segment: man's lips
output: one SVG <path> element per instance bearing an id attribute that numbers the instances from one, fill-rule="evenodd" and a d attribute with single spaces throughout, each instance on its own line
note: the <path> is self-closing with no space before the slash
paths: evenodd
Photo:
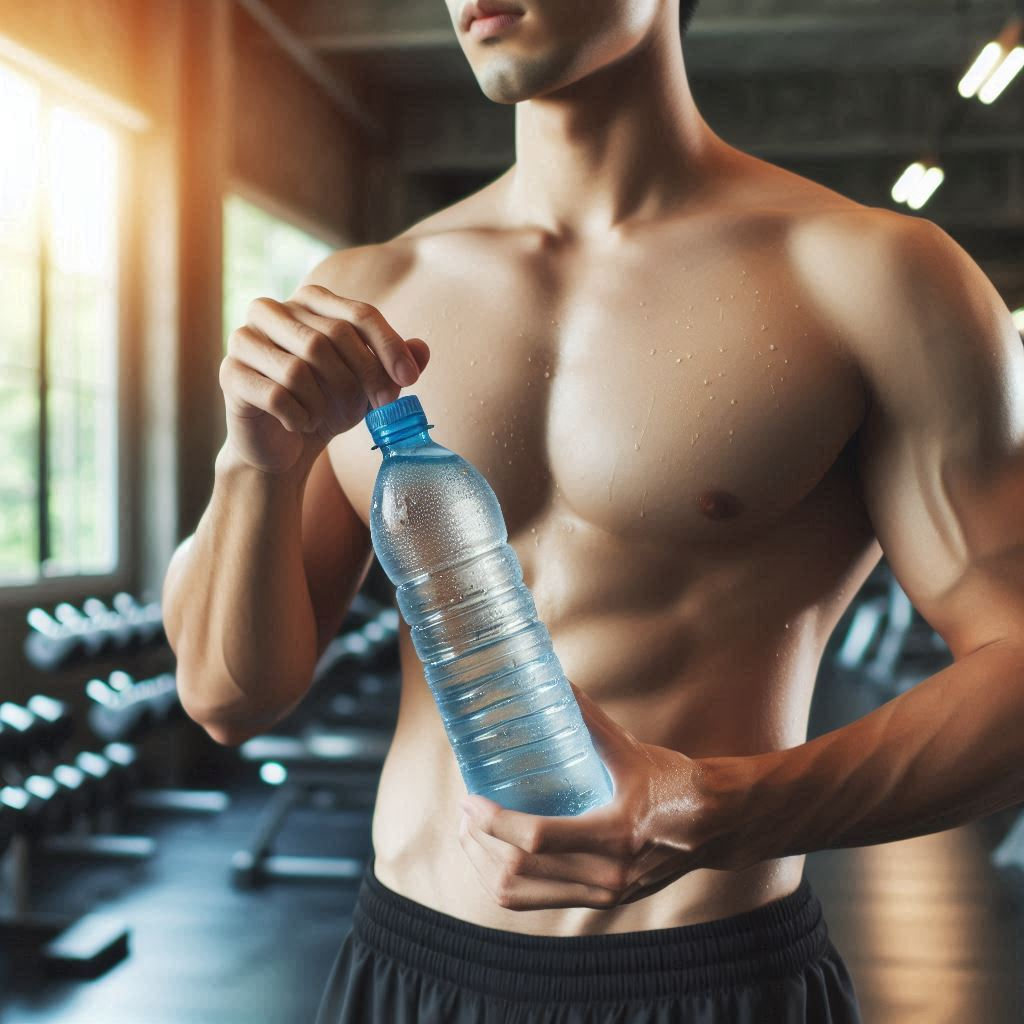
<path id="1" fill-rule="evenodd" d="M 524 13 L 522 9 L 506 0 L 473 0 L 463 7 L 460 18 L 460 26 L 463 32 L 467 31 L 474 20 L 496 15 L 520 15 Z"/>

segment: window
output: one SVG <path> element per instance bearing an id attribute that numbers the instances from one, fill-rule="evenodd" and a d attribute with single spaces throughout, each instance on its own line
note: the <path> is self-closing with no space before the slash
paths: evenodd
<path id="1" fill-rule="evenodd" d="M 4 142 L 0 166 L 0 585 L 32 583 L 46 577 L 111 573 L 118 563 L 118 392 L 118 179 L 122 161 L 120 137 L 110 126 L 64 105 L 48 88 L 0 63 L 0 137 Z"/>
<path id="2" fill-rule="evenodd" d="M 245 323 L 247 307 L 253 299 L 263 296 L 284 300 L 290 295 L 309 271 L 333 251 L 333 247 L 287 222 L 276 217 L 238 195 L 229 195 L 224 201 L 224 327 L 223 336 L 225 351 L 229 333 Z"/>

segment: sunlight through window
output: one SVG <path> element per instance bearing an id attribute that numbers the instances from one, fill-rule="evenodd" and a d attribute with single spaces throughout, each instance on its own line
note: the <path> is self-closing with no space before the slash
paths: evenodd
<path id="1" fill-rule="evenodd" d="M 120 155 L 117 135 L 103 124 L 54 102 L 29 79 L 0 65 L 0 132 L 8 145 L 0 162 L 0 543 L 0 582 L 30 582 L 44 576 L 111 572 L 117 563 L 117 494 L 118 188 Z"/>

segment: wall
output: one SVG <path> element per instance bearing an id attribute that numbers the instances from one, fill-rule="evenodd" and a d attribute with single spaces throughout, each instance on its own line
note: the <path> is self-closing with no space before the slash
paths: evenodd
<path id="1" fill-rule="evenodd" d="M 254 33 L 232 0 L 49 0 L 45 3 L 0 0 L 0 55 L 19 51 L 81 81 L 81 87 L 137 116 L 132 181 L 124 190 L 127 222 L 122 369 L 125 379 L 122 442 L 129 464 L 121 493 L 128 574 L 116 585 L 59 582 L 43 594 L 10 589 L 0 594 L 0 699 L 21 700 L 39 690 L 66 697 L 78 692 L 89 673 L 77 668 L 55 676 L 36 672 L 22 658 L 26 610 L 36 603 L 50 609 L 62 599 L 79 605 L 89 593 L 107 599 L 119 588 L 157 599 L 167 562 L 179 540 L 194 529 L 212 490 L 214 456 L 224 437 L 224 412 L 217 374 L 222 351 L 221 296 L 221 196 L 236 181 L 267 197 L 270 206 L 343 245 L 365 240 L 375 215 L 362 192 L 370 153 L 339 111 L 300 70 L 268 41 L 258 49 L 240 44 Z M 96 665 L 96 675 L 118 665 Z"/>

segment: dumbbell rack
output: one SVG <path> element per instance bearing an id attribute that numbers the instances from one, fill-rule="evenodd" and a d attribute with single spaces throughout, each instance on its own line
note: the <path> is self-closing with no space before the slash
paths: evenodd
<path id="1" fill-rule="evenodd" d="M 94 734 L 105 741 L 119 743 L 132 742 L 185 717 L 178 696 L 174 673 L 166 672 L 149 679 L 137 681 L 124 671 L 113 671 L 105 682 L 97 677 L 86 682 L 85 691 L 91 703 L 88 715 L 89 725 Z M 155 788 L 141 789 L 131 795 L 129 806 L 132 810 L 178 811 L 186 813 L 221 813 L 230 805 L 230 798 L 224 791 L 184 789 L 175 787 Z M 180 753 L 177 735 L 173 734 L 170 760 L 172 778 L 180 775 Z"/>
<path id="2" fill-rule="evenodd" d="M 85 599 L 81 610 L 68 602 L 60 602 L 51 613 L 40 607 L 30 609 L 26 617 L 29 628 L 23 647 L 27 661 L 41 671 L 50 671 L 80 660 L 95 658 L 107 653 L 148 647 L 165 641 L 161 609 L 158 602 L 140 603 L 128 593 L 120 592 L 113 597 L 111 608 L 95 597 Z"/>
<path id="3" fill-rule="evenodd" d="M 117 796 L 125 791 L 134 761 L 113 749 L 106 755 L 84 750 L 70 763 L 60 760 L 75 729 L 69 705 L 40 694 L 31 698 L 25 708 L 7 701 L 0 705 L 0 854 L 0 865 L 9 906 L 0 916 L 0 948 L 13 960 L 33 959 L 48 973 L 93 978 L 127 956 L 129 931 L 120 920 L 96 911 L 77 917 L 30 910 L 31 865 L 44 856 L 115 858 L 134 862 L 152 857 L 156 845 L 149 837 L 103 834 L 95 831 Z"/>
<path id="4" fill-rule="evenodd" d="M 128 955 L 129 929 L 108 914 L 93 910 L 77 918 L 30 910 L 32 866 L 44 857 L 115 859 L 136 862 L 154 857 L 158 844 L 154 838 L 99 831 L 118 827 L 126 810 L 146 810 L 218 813 L 229 805 L 224 792 L 141 788 L 142 774 L 137 748 L 124 741 L 169 723 L 180 710 L 173 673 L 138 682 L 119 670 L 106 682 L 91 679 L 86 691 L 93 702 L 91 720 L 94 734 L 107 741 L 101 753 L 82 750 L 71 763 L 55 763 L 75 730 L 69 705 L 38 694 L 24 708 L 7 701 L 0 706 L 0 868 L 9 905 L 0 915 L 0 948 L 14 961 L 31 960 L 49 974 L 94 978 Z M 52 615 L 37 607 L 28 613 L 30 630 L 24 645 L 25 656 L 37 669 L 50 670 L 120 651 L 144 648 L 165 641 L 159 603 L 141 605 L 128 594 L 117 594 L 110 609 L 93 597 L 84 601 L 82 612 L 63 601 Z M 180 757 L 174 745 L 173 777 L 180 777 Z"/>
<path id="5" fill-rule="evenodd" d="M 273 734 L 253 738 L 239 748 L 242 758 L 261 765 L 261 776 L 278 787 L 262 813 L 255 835 L 231 860 L 231 881 L 236 888 L 250 888 L 269 879 L 303 879 L 355 881 L 361 877 L 366 864 L 358 858 L 282 855 L 273 853 L 274 843 L 294 809 L 311 805 L 360 810 L 372 810 L 382 765 L 393 735 L 400 679 L 397 670 L 371 671 L 394 654 L 399 618 L 394 608 L 384 608 L 359 594 L 344 625 L 365 617 L 362 627 L 348 629 L 330 643 L 316 666 L 311 697 L 302 703 L 307 708 L 326 699 L 324 713 L 334 724 L 311 722 L 296 735 Z M 323 694 L 326 679 L 348 675 L 349 692 Z M 392 697 L 390 704 L 382 709 L 381 695 Z"/>

